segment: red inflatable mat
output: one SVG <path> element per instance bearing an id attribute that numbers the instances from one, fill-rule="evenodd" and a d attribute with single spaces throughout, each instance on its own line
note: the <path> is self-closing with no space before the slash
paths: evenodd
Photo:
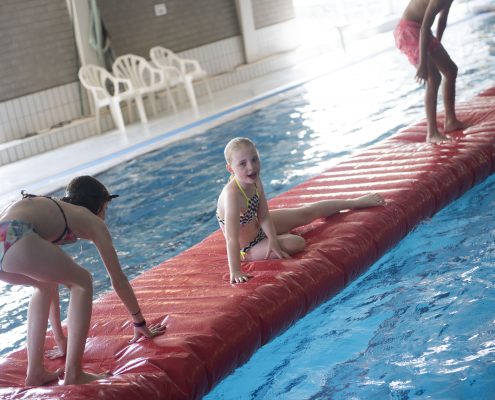
<path id="1" fill-rule="evenodd" d="M 105 381 L 79 386 L 31 388 L 23 387 L 26 368 L 26 350 L 13 352 L 0 363 L 0 399 L 42 399 L 65 398 L 73 400 L 84 399 L 198 399 L 235 368 L 248 360 L 255 351 L 312 309 L 334 295 L 399 241 L 422 220 L 430 216 L 492 173 L 495 164 L 495 97 L 485 94 L 469 102 L 458 106 L 459 117 L 473 125 L 456 141 L 440 145 L 425 144 L 425 123 L 408 127 L 389 139 L 353 155 L 319 176 L 311 179 L 270 201 L 270 207 L 294 206 L 323 199 L 356 197 L 371 191 L 380 192 L 387 200 L 387 206 L 341 213 L 326 220 L 319 220 L 297 230 L 308 242 L 304 252 L 290 260 L 273 260 L 248 263 L 245 267 L 255 277 L 248 282 L 236 286 L 228 284 L 228 270 L 224 240 L 218 231 L 190 249 L 146 272 L 131 282 L 149 322 L 167 322 L 166 335 L 136 344 L 128 344 L 132 329 L 128 314 L 115 294 L 107 294 L 95 304 L 84 359 L 84 369 L 95 371 L 110 370 L 114 375 Z M 63 361 L 47 361 L 48 368 L 62 367 Z M 46 346 L 54 345 L 50 338 Z"/>

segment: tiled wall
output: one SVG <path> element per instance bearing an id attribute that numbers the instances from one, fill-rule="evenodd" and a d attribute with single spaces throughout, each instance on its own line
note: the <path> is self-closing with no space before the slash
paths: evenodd
<path id="1" fill-rule="evenodd" d="M 112 46 L 117 57 L 128 52 L 149 58 L 149 49 L 154 46 L 159 45 L 169 48 L 176 52 L 197 47 L 239 35 L 240 31 L 236 13 L 234 0 L 163 0 L 166 6 L 167 11 L 166 15 L 156 16 L 154 12 L 154 5 L 163 1 L 159 0 L 98 0 L 101 14 L 112 40 Z"/>
<path id="2" fill-rule="evenodd" d="M 76 69 L 76 57 L 72 27 L 69 17 L 66 0 L 0 0 L 0 48 L 2 52 L 0 59 L 0 101 L 3 101 L 75 81 Z"/>
<path id="3" fill-rule="evenodd" d="M 297 48 L 300 44 L 300 39 L 297 33 L 298 26 L 294 19 L 291 19 L 275 25 L 270 25 L 264 28 L 257 29 L 257 35 L 259 56 L 262 58 L 268 56 Z"/>
<path id="4" fill-rule="evenodd" d="M 63 85 L 0 103 L 0 143 L 23 138 L 43 131 L 55 125 L 81 117 L 81 99 L 78 82 L 73 82 L 68 84 Z"/>
<path id="5" fill-rule="evenodd" d="M 95 122 L 93 118 L 83 118 L 62 127 L 53 129 L 26 139 L 8 142 L 0 145 L 0 165 L 4 165 L 10 163 L 45 152 L 95 135 Z M 110 123 L 109 118 L 104 118 L 104 125 L 108 128 Z"/>

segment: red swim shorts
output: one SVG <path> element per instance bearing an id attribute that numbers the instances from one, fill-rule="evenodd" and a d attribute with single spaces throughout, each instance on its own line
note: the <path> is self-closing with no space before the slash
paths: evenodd
<path id="1" fill-rule="evenodd" d="M 395 41 L 397 48 L 405 54 L 413 65 L 417 66 L 419 63 L 419 41 L 421 25 L 414 21 L 401 19 L 395 29 L 394 34 Z M 430 33 L 428 41 L 427 51 L 430 53 L 438 49 L 441 45 L 440 41 Z"/>

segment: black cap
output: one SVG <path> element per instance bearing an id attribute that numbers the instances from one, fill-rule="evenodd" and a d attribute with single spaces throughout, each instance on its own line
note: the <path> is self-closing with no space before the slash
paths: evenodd
<path id="1" fill-rule="evenodd" d="M 73 179 L 67 186 L 65 196 L 62 200 L 78 205 L 84 206 L 96 214 L 97 214 L 105 202 L 111 201 L 113 199 L 120 196 L 116 194 L 111 195 L 105 186 L 95 178 L 90 176 L 80 176 Z"/>

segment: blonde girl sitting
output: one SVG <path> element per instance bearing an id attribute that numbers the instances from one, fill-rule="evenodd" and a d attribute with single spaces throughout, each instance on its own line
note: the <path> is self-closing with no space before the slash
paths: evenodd
<path id="1" fill-rule="evenodd" d="M 253 261 L 271 258 L 287 258 L 303 250 L 306 244 L 302 237 L 289 233 L 292 229 L 309 223 L 316 219 L 326 217 L 346 209 L 355 209 L 383 205 L 385 200 L 378 194 L 370 194 L 351 200 L 329 200 L 316 202 L 300 207 L 269 210 L 264 190 L 260 177 L 261 167 L 260 158 L 255 145 L 250 139 L 238 137 L 231 140 L 224 149 L 227 170 L 231 173 L 231 179 L 224 187 L 219 197 L 217 205 L 217 218 L 226 241 L 231 283 L 240 283 L 245 282 L 251 277 L 241 271 L 241 261 Z"/>

